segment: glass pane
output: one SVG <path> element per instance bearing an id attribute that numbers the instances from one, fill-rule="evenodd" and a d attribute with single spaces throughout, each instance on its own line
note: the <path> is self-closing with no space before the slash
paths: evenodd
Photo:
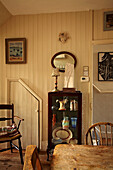
<path id="1" fill-rule="evenodd" d="M 65 66 L 67 62 L 68 63 L 74 64 L 75 62 L 74 58 L 71 57 L 73 56 L 66 54 L 62 54 L 58 55 L 54 60 L 54 63 L 55 67 L 61 69 L 61 70 L 65 70 Z"/>
<path id="2" fill-rule="evenodd" d="M 63 143 L 77 143 L 78 135 L 77 136 L 78 129 L 77 125 L 78 111 L 78 97 L 76 96 L 52 96 L 52 130 L 52 141 L 54 144 Z"/>

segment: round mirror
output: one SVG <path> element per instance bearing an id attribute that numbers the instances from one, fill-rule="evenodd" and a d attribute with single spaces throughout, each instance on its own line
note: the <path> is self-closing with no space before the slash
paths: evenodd
<path id="1" fill-rule="evenodd" d="M 75 65 L 73 66 L 76 67 L 77 60 L 76 59 L 76 58 L 72 53 L 64 51 L 62 51 L 57 53 L 52 57 L 51 61 L 51 65 L 52 63 L 53 68 L 59 68 L 60 73 L 61 72 L 65 72 L 65 67 L 66 63 L 70 63 Z"/>

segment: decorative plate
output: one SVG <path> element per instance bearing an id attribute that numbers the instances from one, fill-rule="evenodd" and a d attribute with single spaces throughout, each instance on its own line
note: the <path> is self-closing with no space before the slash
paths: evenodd
<path id="1" fill-rule="evenodd" d="M 52 133 L 52 135 L 54 139 L 58 137 L 58 138 L 62 139 L 63 143 L 65 140 L 65 142 L 69 141 L 72 137 L 72 133 L 70 129 L 63 129 L 62 127 L 58 127 L 54 129 Z"/>

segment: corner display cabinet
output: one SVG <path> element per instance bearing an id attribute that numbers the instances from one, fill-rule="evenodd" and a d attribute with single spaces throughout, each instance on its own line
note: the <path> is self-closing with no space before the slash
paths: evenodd
<path id="1" fill-rule="evenodd" d="M 49 92 L 48 95 L 48 137 L 47 156 L 47 160 L 49 160 L 49 154 L 52 154 L 54 147 L 58 144 L 70 144 L 68 143 L 77 144 L 81 144 L 81 140 L 82 124 L 82 94 L 80 91 L 72 92 L 59 91 L 57 92 Z"/>

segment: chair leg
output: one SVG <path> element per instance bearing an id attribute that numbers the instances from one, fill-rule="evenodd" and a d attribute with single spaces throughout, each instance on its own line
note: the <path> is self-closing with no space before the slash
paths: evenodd
<path id="1" fill-rule="evenodd" d="M 21 160 L 21 164 L 24 164 L 23 159 L 22 151 L 21 142 L 20 138 L 18 139 L 19 145 L 19 151 Z"/>
<path id="2" fill-rule="evenodd" d="M 10 143 L 11 153 L 13 153 L 12 142 L 11 140 Z"/>

